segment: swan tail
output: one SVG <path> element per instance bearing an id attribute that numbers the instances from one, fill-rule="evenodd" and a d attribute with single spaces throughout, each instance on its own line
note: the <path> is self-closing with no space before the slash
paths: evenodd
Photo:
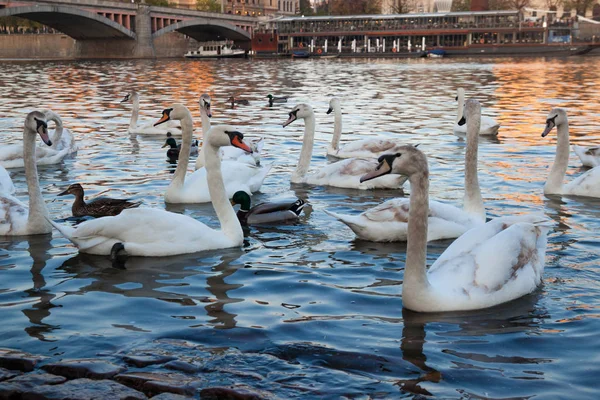
<path id="1" fill-rule="evenodd" d="M 60 232 L 64 237 L 73 242 L 73 236 L 75 229 L 75 228 L 63 224 L 59 224 L 55 222 L 49 218 L 46 217 L 46 218 L 50 224 Z"/>
<path id="2" fill-rule="evenodd" d="M 264 165 L 261 169 L 260 173 L 251 178 L 251 182 L 249 184 L 250 188 L 256 190 L 251 190 L 251 192 L 254 192 L 259 190 L 263 182 L 267 175 L 270 171 L 273 165 L 272 163 L 270 164 Z"/>
<path id="3" fill-rule="evenodd" d="M 359 222 L 359 216 L 339 214 L 330 211 L 324 210 L 324 212 L 348 226 L 351 229 L 360 237 L 360 232 L 365 228 Z"/>

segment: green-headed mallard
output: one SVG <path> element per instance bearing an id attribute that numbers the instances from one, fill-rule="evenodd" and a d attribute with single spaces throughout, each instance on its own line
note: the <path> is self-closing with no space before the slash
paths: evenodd
<path id="1" fill-rule="evenodd" d="M 232 205 L 239 204 L 241 209 L 237 212 L 237 217 L 242 225 L 260 224 L 270 223 L 291 222 L 297 220 L 305 205 L 305 201 L 301 199 L 273 202 L 262 203 L 256 206 L 251 208 L 251 200 L 249 195 L 243 191 L 237 191 L 234 195 L 231 201 Z"/>
<path id="2" fill-rule="evenodd" d="M 276 97 L 270 94 L 266 96 L 268 97 L 269 106 L 273 106 L 273 104 L 278 103 L 285 103 L 288 101 L 288 97 L 286 96 Z"/>

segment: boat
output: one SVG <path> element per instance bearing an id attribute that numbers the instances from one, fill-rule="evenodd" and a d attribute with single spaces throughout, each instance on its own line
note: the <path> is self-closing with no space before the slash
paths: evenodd
<path id="1" fill-rule="evenodd" d="M 427 57 L 432 58 L 442 58 L 446 55 L 446 51 L 442 49 L 435 49 L 427 51 Z"/>
<path id="2" fill-rule="evenodd" d="M 246 51 L 243 49 L 235 48 L 234 44 L 230 41 L 214 41 L 210 42 L 205 42 L 201 43 L 198 49 L 189 51 L 183 57 L 190 58 L 208 59 L 221 58 L 242 58 L 246 57 Z"/>
<path id="3" fill-rule="evenodd" d="M 309 58 L 310 56 L 310 52 L 306 50 L 294 50 L 292 53 L 292 58 Z"/>

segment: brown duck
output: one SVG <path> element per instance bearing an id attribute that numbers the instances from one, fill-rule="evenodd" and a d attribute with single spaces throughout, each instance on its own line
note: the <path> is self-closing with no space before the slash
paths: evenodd
<path id="1" fill-rule="evenodd" d="M 134 202 L 124 199 L 98 198 L 86 203 L 84 199 L 84 189 L 80 184 L 76 183 L 71 185 L 64 191 L 57 195 L 60 196 L 71 194 L 75 196 L 75 200 L 72 207 L 72 214 L 76 217 L 90 216 L 94 217 L 115 216 L 121 213 L 125 209 L 138 207 L 142 202 Z"/>

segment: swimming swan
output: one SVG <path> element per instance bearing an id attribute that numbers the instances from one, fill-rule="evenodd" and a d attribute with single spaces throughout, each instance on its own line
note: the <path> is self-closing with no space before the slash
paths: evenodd
<path id="1" fill-rule="evenodd" d="M 478 180 L 477 171 L 478 137 L 481 107 L 477 100 L 469 99 L 466 103 L 464 118 L 467 124 L 467 145 L 465 156 L 464 204 L 462 209 L 455 206 L 432 200 L 429 203 L 428 230 L 427 241 L 456 238 L 475 226 L 485 223 L 486 215 Z M 406 241 L 408 232 L 409 208 L 410 199 L 406 198 L 393 198 L 358 215 L 347 215 L 335 213 L 325 210 L 326 213 L 339 220 L 351 228 L 359 239 L 379 242 Z M 379 161 L 384 163 L 384 168 L 388 168 L 392 163 L 394 155 L 382 156 Z"/>
<path id="2" fill-rule="evenodd" d="M 342 116 L 340 100 L 334 97 L 330 100 L 329 107 L 327 114 L 334 113 L 334 131 L 332 140 L 327 150 L 327 155 L 342 159 L 349 158 L 367 158 L 374 157 L 376 158 L 385 153 L 396 153 L 396 148 L 401 146 L 395 140 L 379 139 L 374 138 L 357 140 L 346 144 L 340 148 L 339 144 L 342 133 Z"/>
<path id="3" fill-rule="evenodd" d="M 174 118 L 179 118 L 183 131 L 182 144 L 179 157 L 179 161 L 172 180 L 165 194 L 165 203 L 202 203 L 212 201 L 209 193 L 208 170 L 204 167 L 186 177 L 193 131 L 192 124 L 192 117 L 187 108 L 175 111 L 170 109 L 163 111 L 163 117 L 157 124 L 161 124 Z M 234 161 L 223 161 L 219 163 L 225 184 L 226 197 L 231 199 L 235 192 L 241 190 L 251 193 L 259 190 L 271 166 L 261 168 Z M 250 147 L 246 144 L 242 146 L 235 146 L 245 149 Z M 233 127 L 228 127 L 228 131 L 235 131 Z"/>
<path id="4" fill-rule="evenodd" d="M 592 168 L 596 167 L 600 165 L 600 147 L 586 147 L 575 145 L 572 146 L 574 151 L 581 161 L 583 166 Z"/>
<path id="5" fill-rule="evenodd" d="M 458 124 L 459 120 L 463 117 L 464 104 L 465 98 L 465 93 L 463 88 L 458 88 L 458 94 L 456 98 L 458 102 L 458 107 L 456 121 L 453 129 L 455 134 L 462 135 L 466 134 L 466 126 Z M 498 131 L 500 126 L 493 118 L 486 116 L 482 116 L 481 121 L 479 134 L 483 136 L 494 136 L 498 135 Z"/>
<path id="6" fill-rule="evenodd" d="M 41 192 L 35 159 L 36 155 L 36 134 L 49 146 L 52 144 L 48 136 L 47 125 L 45 115 L 37 110 L 28 114 L 25 120 L 23 135 L 23 144 L 22 148 L 27 186 L 29 197 L 29 208 L 7 192 L 0 193 L 0 236 L 10 236 L 44 234 L 51 233 L 52 227 L 47 220 L 48 212 Z"/>
<path id="7" fill-rule="evenodd" d="M 283 124 L 284 128 L 297 119 L 304 119 L 305 123 L 305 128 L 302 147 L 297 168 L 292 174 L 291 183 L 304 183 L 314 185 L 324 185 L 345 188 L 352 188 L 365 190 L 379 188 L 398 188 L 406 181 L 406 177 L 394 174 L 383 176 L 379 179 L 363 183 L 360 182 L 360 177 L 377 166 L 377 162 L 372 159 L 359 159 L 357 158 L 347 159 L 324 166 L 318 172 L 307 175 L 313 150 L 315 129 L 315 119 L 314 112 L 311 106 L 307 104 L 298 104 L 289 114 L 289 119 Z"/>
<path id="8" fill-rule="evenodd" d="M 142 124 L 138 125 L 139 109 L 139 95 L 134 89 L 132 91 L 126 94 L 121 103 L 130 102 L 134 103 L 128 131 L 131 134 L 161 135 L 165 135 L 169 131 L 173 135 L 181 135 L 181 130 L 178 123 L 172 120 L 169 124 L 157 127 L 152 123 Z"/>
<path id="9" fill-rule="evenodd" d="M 600 167 L 596 167 L 589 170 L 565 185 L 563 183 L 568 166 L 569 156 L 569 128 L 566 110 L 563 108 L 555 108 L 550 111 L 546 121 L 546 127 L 541 136 L 544 137 L 555 127 L 557 128 L 557 143 L 555 159 L 546 183 L 544 187 L 544 194 L 556 194 L 571 195 L 593 197 L 600 197 Z"/>
<path id="10" fill-rule="evenodd" d="M 407 175 L 410 183 L 410 206 L 408 222 L 408 239 L 403 281 L 402 298 L 404 308 L 419 312 L 439 312 L 481 309 L 507 302 L 532 292 L 541 282 L 544 266 L 548 231 L 551 223 L 545 216 L 531 216 L 498 218 L 469 230 L 453 242 L 432 265 L 428 271 L 426 266 L 427 252 L 427 238 L 429 215 L 429 174 L 427 160 L 424 154 L 414 146 L 405 146 L 397 154 L 385 156 L 378 169 L 364 176 L 362 180 L 372 179 L 382 174 L 393 173 Z"/>
<path id="11" fill-rule="evenodd" d="M 215 211 L 221 225 L 221 230 L 215 230 L 188 216 L 159 209 L 145 208 L 126 209 L 117 216 L 101 218 L 80 223 L 76 228 L 52 222 L 54 226 L 66 237 L 77 246 L 82 253 L 102 255 L 111 255 L 123 248 L 127 255 L 156 257 L 192 253 L 207 250 L 237 247 L 241 246 L 244 238 L 242 228 L 231 205 L 227 199 L 217 151 L 222 146 L 233 145 L 250 150 L 243 141 L 243 135 L 228 126 L 219 126 L 211 129 L 205 137 L 206 157 L 210 193 Z M 185 129 L 191 130 L 191 115 L 185 106 L 177 104 L 171 109 L 165 110 L 161 122 L 167 114 L 174 119 L 181 120 Z"/>
<path id="12" fill-rule="evenodd" d="M 73 135 L 69 129 L 64 127 L 60 116 L 51 110 L 43 110 L 47 121 L 53 121 L 55 124 L 55 128 L 53 133 L 49 135 L 53 145 L 49 148 L 47 146 L 40 144 L 36 153 L 38 159 L 48 149 L 51 149 L 55 151 L 61 151 L 68 149 L 68 154 L 76 152 L 78 148 Z"/>

